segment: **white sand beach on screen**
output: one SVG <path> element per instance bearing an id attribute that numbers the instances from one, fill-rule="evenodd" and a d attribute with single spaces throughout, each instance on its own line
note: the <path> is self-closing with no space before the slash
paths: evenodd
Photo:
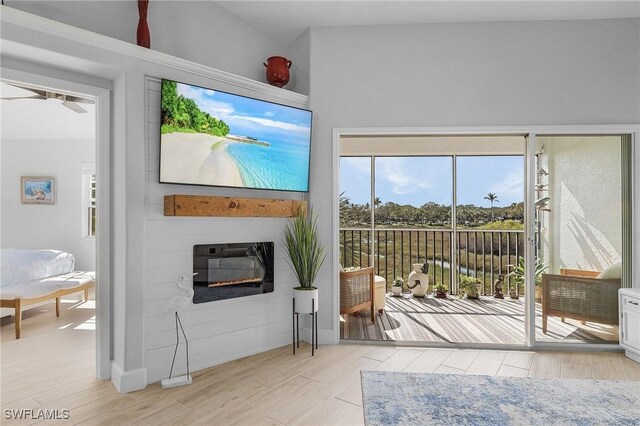
<path id="1" fill-rule="evenodd" d="M 244 186 L 239 169 L 235 161 L 226 150 L 226 145 L 232 142 L 222 137 L 218 137 L 200 133 L 174 133 L 161 134 L 161 178 L 162 182 L 183 183 L 188 183 L 206 185 L 235 186 L 240 187 Z"/>

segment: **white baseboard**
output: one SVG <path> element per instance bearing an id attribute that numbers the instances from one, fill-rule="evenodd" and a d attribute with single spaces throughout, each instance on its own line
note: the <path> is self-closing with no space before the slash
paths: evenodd
<path id="1" fill-rule="evenodd" d="M 147 386 L 147 373 L 146 368 L 141 368 L 129 371 L 123 371 L 121 367 L 114 362 L 111 362 L 111 379 L 118 391 L 121 394 L 143 389 Z"/>
<path id="2" fill-rule="evenodd" d="M 640 363 L 640 352 L 631 351 L 627 349 L 625 352 L 626 357 L 627 357 L 635 361 L 636 362 Z"/>

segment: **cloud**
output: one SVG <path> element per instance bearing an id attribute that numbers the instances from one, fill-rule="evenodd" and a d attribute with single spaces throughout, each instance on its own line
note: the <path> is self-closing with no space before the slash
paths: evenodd
<path id="1" fill-rule="evenodd" d="M 185 97 L 190 98 L 196 100 L 193 98 L 201 98 L 204 96 L 202 95 L 211 97 L 216 93 L 214 90 L 210 89 L 201 88 L 180 83 L 177 85 L 178 93 Z"/>
<path id="2" fill-rule="evenodd" d="M 422 168 L 420 162 L 414 161 L 408 157 L 406 158 L 386 158 L 376 162 L 376 178 L 384 179 L 390 183 L 392 192 L 399 195 L 411 194 L 423 190 L 433 189 L 434 185 L 431 178 L 430 173 Z"/>
<path id="3" fill-rule="evenodd" d="M 216 101 L 210 98 L 216 91 L 182 84 L 178 84 L 178 93 L 187 98 L 194 100 L 200 109 L 224 121 L 231 126 L 236 123 L 245 127 L 257 126 L 268 127 L 285 131 L 306 134 L 310 133 L 310 127 L 266 118 L 239 115 L 235 115 L 235 107 L 230 103 Z M 276 114 L 271 111 L 267 111 L 263 114 L 268 117 L 272 117 Z"/>
<path id="4" fill-rule="evenodd" d="M 212 96 L 216 93 L 214 90 L 198 88 L 199 87 L 190 86 L 182 84 L 178 84 L 177 88 L 179 94 L 194 101 L 198 106 L 202 110 L 217 118 L 221 119 L 225 121 L 229 120 L 234 112 L 234 107 L 228 103 L 213 100 L 208 96 Z"/>
<path id="5" fill-rule="evenodd" d="M 524 194 L 524 175 L 523 170 L 513 169 L 505 176 L 503 180 L 492 185 L 489 191 L 494 193 L 500 198 L 508 199 L 523 200 Z"/>
<path id="6" fill-rule="evenodd" d="M 243 120 L 256 123 L 266 127 L 270 127 L 284 130 L 297 132 L 304 133 L 308 133 L 311 129 L 307 126 L 302 126 L 290 123 L 263 118 L 248 116 L 234 116 L 234 119 L 239 120 Z"/>
<path id="7" fill-rule="evenodd" d="M 361 174 L 369 174 L 370 176 L 371 170 L 371 159 L 368 157 L 341 157 L 341 164 L 346 168 L 350 170 L 353 169 Z"/>

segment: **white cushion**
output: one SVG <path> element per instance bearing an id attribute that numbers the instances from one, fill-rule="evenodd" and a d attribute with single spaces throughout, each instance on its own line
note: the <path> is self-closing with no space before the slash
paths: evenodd
<path id="1" fill-rule="evenodd" d="M 382 286 L 386 286 L 386 279 L 380 276 L 375 275 L 374 278 L 375 282 L 375 286 L 378 287 Z"/>
<path id="2" fill-rule="evenodd" d="M 0 297 L 4 300 L 12 300 L 17 298 L 26 299 L 38 298 L 56 292 L 59 287 L 42 284 L 34 284 L 34 282 L 26 282 L 18 284 L 12 285 L 1 289 Z"/>
<path id="3" fill-rule="evenodd" d="M 615 264 L 610 266 L 601 272 L 597 277 L 599 279 L 621 279 L 622 277 L 622 266 L 621 262 Z"/>
<path id="4" fill-rule="evenodd" d="M 95 280 L 95 272 L 81 272 L 77 271 L 66 274 L 21 283 L 9 286 L 1 289 L 0 295 L 2 299 L 9 300 L 17 298 L 27 299 L 41 297 L 55 292 L 61 289 L 72 289 L 83 285 Z"/>

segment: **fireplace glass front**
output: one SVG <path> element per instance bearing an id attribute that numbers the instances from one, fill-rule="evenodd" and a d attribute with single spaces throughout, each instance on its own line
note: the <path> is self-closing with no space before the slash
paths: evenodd
<path id="1" fill-rule="evenodd" d="M 251 243 L 238 243 L 195 245 L 193 251 L 194 292 L 193 300 L 195 304 L 272 292 L 274 288 L 274 242 L 253 242 Z"/>

